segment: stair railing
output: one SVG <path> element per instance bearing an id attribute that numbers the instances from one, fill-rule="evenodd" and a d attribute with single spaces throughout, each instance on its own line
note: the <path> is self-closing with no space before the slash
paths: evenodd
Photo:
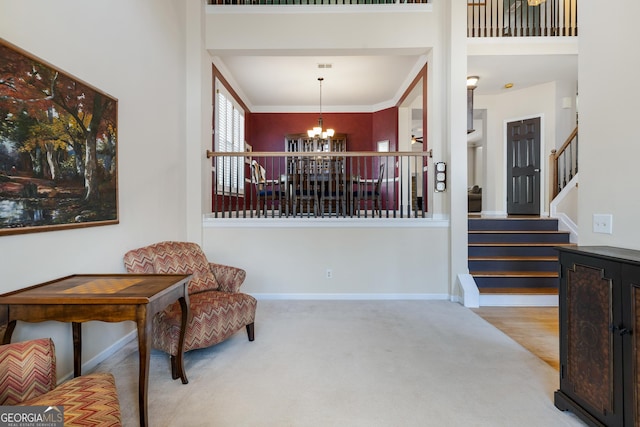
<path id="1" fill-rule="evenodd" d="M 545 36 L 578 36 L 578 22 L 577 18 L 578 0 L 547 0 L 535 6 L 529 6 L 528 0 L 468 0 L 468 16 L 467 37 L 522 37 Z"/>
<path id="2" fill-rule="evenodd" d="M 559 150 L 552 149 L 549 159 L 551 175 L 550 183 L 551 187 L 549 201 L 553 200 L 571 180 L 578 172 L 578 126 L 572 132 Z"/>

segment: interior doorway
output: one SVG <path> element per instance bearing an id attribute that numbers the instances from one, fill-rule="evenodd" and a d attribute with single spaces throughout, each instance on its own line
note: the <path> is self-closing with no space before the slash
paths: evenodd
<path id="1" fill-rule="evenodd" d="M 507 163 L 507 186 L 507 215 L 539 215 L 541 204 L 541 155 L 540 151 L 541 145 L 540 117 L 526 119 L 507 123 L 507 137 L 506 141 Z"/>
<path id="2" fill-rule="evenodd" d="M 484 184 L 489 182 L 486 178 L 486 125 L 487 109 L 473 109 L 473 131 L 467 134 L 467 179 L 468 201 L 468 213 L 479 214 L 483 211 L 483 204 L 485 204 L 487 189 Z"/>
<path id="3" fill-rule="evenodd" d="M 420 152 L 427 151 L 428 142 L 426 133 L 427 123 L 427 63 L 416 76 L 397 104 L 398 110 L 398 151 L 404 151 Z M 430 211 L 434 208 L 428 204 L 432 201 L 427 197 L 431 190 L 427 186 L 428 181 L 427 166 L 428 159 L 424 157 L 414 157 L 405 166 L 410 171 L 411 179 L 410 185 L 403 188 L 403 200 L 410 200 L 407 207 L 410 212 L 423 212 Z"/>

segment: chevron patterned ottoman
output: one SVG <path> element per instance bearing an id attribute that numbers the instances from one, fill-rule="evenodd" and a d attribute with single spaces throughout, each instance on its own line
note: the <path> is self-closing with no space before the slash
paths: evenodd
<path id="1" fill-rule="evenodd" d="M 23 406 L 64 406 L 64 426 L 121 426 L 121 413 L 114 378 L 110 373 L 95 373 L 74 378 L 56 387 L 56 364 L 54 342 L 50 339 L 37 339 L 0 346 L 0 405 Z"/>

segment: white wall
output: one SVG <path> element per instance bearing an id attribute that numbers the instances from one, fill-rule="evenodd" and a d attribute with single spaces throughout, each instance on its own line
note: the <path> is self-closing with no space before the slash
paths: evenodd
<path id="1" fill-rule="evenodd" d="M 251 222 L 256 227 L 247 227 L 247 220 L 236 221 L 234 226 L 226 226 L 231 221 L 216 221 L 212 219 L 204 231 L 204 249 L 211 261 L 240 266 L 248 270 L 243 291 L 256 295 L 299 298 L 318 297 L 348 297 L 352 295 L 368 298 L 432 298 L 447 299 L 450 294 L 448 276 L 448 262 L 442 262 L 448 251 L 448 221 L 434 222 L 426 226 L 411 226 L 406 223 L 414 220 L 386 220 L 395 226 L 381 226 L 378 220 L 366 220 L 377 225 L 368 227 L 354 226 L 363 222 L 345 220 L 343 226 L 326 227 L 327 220 L 304 219 L 290 222 L 290 226 L 284 227 L 282 221 L 276 220 L 265 226 L 265 221 Z M 333 277 L 326 279 L 326 269 L 331 269 Z"/>
<path id="2" fill-rule="evenodd" d="M 580 125 L 579 137 L 580 145 L 579 234 L 579 245 L 605 245 L 640 249 L 640 227 L 637 222 L 640 209 L 640 198 L 638 194 L 640 146 L 636 124 L 640 115 L 640 105 L 638 101 L 637 73 L 640 63 L 637 53 L 637 37 L 633 37 L 629 29 L 635 28 L 640 11 L 640 3 L 628 0 L 622 2 L 621 7 L 604 7 L 600 2 L 581 2 L 580 16 L 579 97 Z M 592 233 L 592 214 L 613 214 L 613 235 Z M 602 23 L 611 23 L 604 27 Z"/>
<path id="3" fill-rule="evenodd" d="M 569 219 L 575 224 L 577 224 L 578 218 L 578 202 L 579 188 L 577 184 L 573 186 L 567 186 L 565 191 L 564 188 L 561 200 L 557 200 L 556 209 L 556 212 L 564 214 Z"/>
<path id="4" fill-rule="evenodd" d="M 232 8 L 208 7 L 206 41 L 207 48 L 219 53 L 248 51 L 281 52 L 295 52 L 302 54 L 324 49 L 344 49 L 346 54 L 351 54 L 355 51 L 371 49 L 413 49 L 421 54 L 440 37 L 438 19 L 442 16 L 438 4 L 433 4 L 433 12 L 425 11 L 423 5 L 418 5 L 422 10 L 411 9 L 411 4 L 401 9 L 391 7 L 381 8 L 369 7 L 365 12 L 357 8 L 352 8 L 345 12 L 345 6 L 333 7 L 325 5 L 321 7 L 288 6 L 278 7 Z"/>
<path id="5" fill-rule="evenodd" d="M 119 99 L 119 179 L 120 225 L 0 237 L 2 281 L 0 293 L 74 273 L 123 272 L 122 255 L 126 250 L 156 241 L 170 239 L 200 240 L 211 260 L 242 266 L 249 272 L 245 290 L 257 293 L 318 293 L 329 292 L 451 295 L 456 274 L 466 271 L 466 87 L 466 41 L 463 21 L 455 18 L 466 12 L 465 4 L 434 3 L 433 15 L 424 20 L 424 14 L 402 13 L 396 16 L 376 14 L 360 19 L 362 27 L 374 29 L 377 37 L 354 36 L 354 15 L 342 16 L 343 37 L 331 42 L 332 47 L 428 50 L 429 117 L 428 138 L 436 161 L 447 161 L 451 167 L 449 191 L 432 196 L 430 210 L 439 216 L 453 215 L 455 224 L 403 228 L 299 230 L 285 233 L 281 230 L 201 228 L 200 212 L 207 209 L 209 163 L 203 159 L 210 129 L 210 95 L 208 59 L 200 47 L 193 48 L 200 38 L 221 48 L 256 47 L 285 48 L 276 30 L 256 37 L 255 28 L 266 28 L 265 17 L 239 18 L 245 31 L 240 39 L 211 34 L 209 30 L 232 23 L 228 15 L 211 25 L 210 16 L 199 23 L 201 2 L 192 0 L 186 3 L 176 0 L 96 0 L 92 2 L 61 0 L 51 4 L 29 0 L 20 1 L 0 0 L 0 36 L 99 88 Z M 70 326 L 53 323 L 45 325 L 19 325 L 13 339 L 18 340 L 39 336 L 52 336 L 57 344 L 61 376 L 71 370 Z M 133 324 L 95 324 L 85 327 L 85 361 L 133 329 Z M 313 246 L 320 240 L 341 242 L 341 251 L 331 254 L 323 244 L 319 264 L 312 252 L 302 258 L 296 248 Z M 321 264 L 320 277 L 307 282 L 301 273 Z M 328 262 L 335 271 L 334 281 L 328 287 L 323 274 Z M 325 36 L 316 40 L 319 48 L 326 47 Z M 308 35 L 306 18 L 300 21 Z M 306 42 L 298 47 L 305 51 L 310 45 Z M 264 242 L 268 247 L 259 247 L 255 242 Z M 301 277 L 296 283 L 290 277 Z M 402 35 L 419 34 L 414 38 Z"/>
<path id="6" fill-rule="evenodd" d="M 1 293 L 76 273 L 123 273 L 122 256 L 125 251 L 155 241 L 169 239 L 184 239 L 186 234 L 185 207 L 185 112 L 184 4 L 175 0 L 62 0 L 54 2 L 0 0 L 0 37 L 16 45 L 117 98 L 119 102 L 118 126 L 119 210 L 120 224 L 108 226 L 0 237 Z M 69 325 L 52 322 L 38 325 L 19 324 L 14 334 L 13 341 L 44 336 L 53 337 L 57 347 L 59 376 L 71 371 L 71 331 Z M 133 322 L 115 324 L 91 323 L 83 329 L 85 362 L 134 328 Z"/>
<path id="7" fill-rule="evenodd" d="M 577 125 L 577 81 L 556 81 L 556 125 L 555 129 L 556 141 L 556 149 L 560 149 Z"/>
<path id="8" fill-rule="evenodd" d="M 548 184 L 548 156 L 552 149 L 556 147 L 556 120 L 559 103 L 555 81 L 529 88 L 518 90 L 511 90 L 505 94 L 477 96 L 474 99 L 474 108 L 487 110 L 486 143 L 485 187 L 483 193 L 483 210 L 496 214 L 506 214 L 506 176 L 505 127 L 507 122 L 532 117 L 541 117 L 542 134 L 541 177 L 541 189 L 545 194 L 543 206 L 543 211 L 548 204 L 547 190 Z"/>
<path id="9" fill-rule="evenodd" d="M 477 185 L 481 188 L 483 188 L 484 170 L 484 146 L 469 146 L 467 152 L 468 163 L 467 172 L 467 187 L 469 188 Z"/>
<path id="10" fill-rule="evenodd" d="M 450 179 L 461 183 L 457 206 L 461 226 L 456 232 L 456 247 L 449 245 L 452 234 L 449 225 L 414 230 L 389 227 L 321 229 L 297 227 L 291 235 L 282 228 L 257 227 L 247 229 L 218 227 L 204 228 L 203 245 L 208 256 L 217 262 L 224 260 L 247 269 L 248 281 L 242 288 L 248 292 L 289 294 L 348 293 L 452 294 L 456 273 L 467 272 L 466 221 L 466 113 L 466 62 L 464 21 L 454 32 L 461 35 L 456 41 L 456 54 L 450 54 L 450 22 L 459 22 L 452 17 L 449 3 L 435 3 L 432 11 L 349 13 L 326 12 L 327 8 L 315 11 L 313 20 L 330 22 L 331 31 L 308 31 L 309 15 L 295 12 L 291 8 L 243 9 L 207 8 L 206 25 L 206 48 L 215 54 L 246 52 L 251 55 L 260 50 L 266 54 L 311 54 L 329 49 L 339 49 L 347 54 L 374 55 L 392 50 L 397 53 L 412 52 L 426 55 L 428 64 L 428 133 L 425 137 L 434 153 L 430 166 L 436 161 L 452 162 L 451 138 L 459 139 L 461 149 L 455 156 L 457 162 Z M 429 188 L 429 211 L 437 217 L 448 217 L 452 212 L 451 193 L 455 190 L 451 187 L 447 192 L 434 194 Z M 461 82 L 458 104 L 452 107 L 449 102 L 451 80 Z M 334 265 L 335 278 L 328 282 L 324 277 L 327 262 Z M 448 125 L 460 122 L 460 131 L 449 132 Z M 460 78 L 452 79 L 452 56 L 456 61 L 455 74 Z M 460 3 L 458 13 L 466 13 L 466 5 Z M 450 111 L 460 111 L 458 117 Z M 453 268 L 452 258 L 458 260 Z M 269 30 L 256 32 L 257 28 Z"/>

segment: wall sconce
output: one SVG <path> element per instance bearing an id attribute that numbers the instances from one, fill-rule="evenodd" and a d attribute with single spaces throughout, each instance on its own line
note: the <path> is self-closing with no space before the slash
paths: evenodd
<path id="1" fill-rule="evenodd" d="M 446 189 L 446 163 L 442 162 L 436 162 L 435 165 L 435 192 L 444 192 Z"/>

